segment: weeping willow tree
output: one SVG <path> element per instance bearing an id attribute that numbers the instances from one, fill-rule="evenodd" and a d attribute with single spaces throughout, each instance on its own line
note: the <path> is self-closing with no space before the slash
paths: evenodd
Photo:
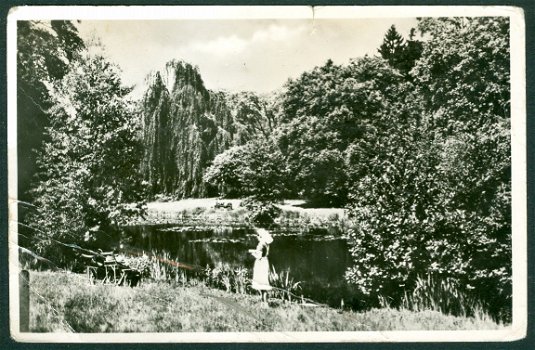
<path id="1" fill-rule="evenodd" d="M 166 65 L 165 69 L 150 75 L 147 80 L 148 88 L 142 100 L 143 128 L 144 141 L 146 145 L 142 167 L 144 178 L 149 183 L 151 195 L 163 194 L 178 197 L 200 197 L 216 195 L 218 189 L 202 180 L 205 170 L 217 155 L 233 146 L 244 144 L 257 136 L 268 137 L 275 124 L 275 119 L 266 100 L 252 93 L 229 94 L 224 92 L 216 92 L 206 89 L 198 69 L 182 61 L 171 61 Z"/>

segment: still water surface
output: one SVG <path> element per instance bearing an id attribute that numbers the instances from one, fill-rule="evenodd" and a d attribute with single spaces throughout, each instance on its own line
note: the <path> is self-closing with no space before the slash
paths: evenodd
<path id="1" fill-rule="evenodd" d="M 288 270 L 292 279 L 301 282 L 301 293 L 305 297 L 340 308 L 342 298 L 346 306 L 359 307 L 355 291 L 344 281 L 344 274 L 351 261 L 346 240 L 342 238 L 315 235 L 293 234 L 282 232 L 273 234 L 274 240 L 270 247 L 269 262 L 278 272 Z M 258 242 L 252 230 L 247 228 L 235 228 L 231 230 L 206 230 L 200 231 L 174 226 L 138 226 L 128 228 L 121 241 L 131 247 L 158 254 L 168 254 L 173 259 L 179 262 L 203 268 L 208 265 L 212 267 L 221 264 L 234 268 L 245 267 L 252 273 L 254 259 L 247 250 L 255 248 Z"/>

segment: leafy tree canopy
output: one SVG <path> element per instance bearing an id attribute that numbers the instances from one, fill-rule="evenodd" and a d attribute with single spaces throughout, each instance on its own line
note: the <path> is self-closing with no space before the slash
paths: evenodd
<path id="1" fill-rule="evenodd" d="M 276 133 L 277 144 L 289 165 L 293 182 L 290 186 L 296 194 L 302 195 L 318 205 L 339 206 L 346 204 L 349 183 L 347 157 L 348 148 L 352 144 L 352 151 L 373 152 L 372 142 L 381 125 L 391 125 L 387 119 L 388 111 L 401 108 L 396 104 L 402 97 L 406 82 L 402 75 L 391 67 L 383 59 L 366 57 L 354 60 L 348 66 L 337 66 L 329 61 L 323 66 L 303 74 L 300 78 L 288 83 L 286 93 L 281 103 L 283 123 Z"/>
<path id="2" fill-rule="evenodd" d="M 400 303 L 404 292 L 414 290 L 419 276 L 432 275 L 443 281 L 452 278 L 459 282 L 459 293 L 478 300 L 499 319 L 508 320 L 510 316 L 511 276 L 511 223 L 509 105 L 509 27 L 507 18 L 430 18 L 420 20 L 418 28 L 428 36 L 420 58 L 410 72 L 415 91 L 405 101 L 407 111 L 419 111 L 416 115 L 393 109 L 387 113 L 394 127 L 381 129 L 389 131 L 377 139 L 377 151 L 372 158 L 357 158 L 366 161 L 364 176 L 352 187 L 350 194 L 356 226 L 350 233 L 351 250 L 355 263 L 346 276 L 360 287 L 364 293 L 384 294 Z"/>
<path id="3" fill-rule="evenodd" d="M 80 38 L 74 25 L 68 21 L 17 21 L 17 124 L 18 149 L 19 199 L 32 201 L 29 192 L 33 176 L 37 171 L 36 159 L 35 155 L 41 148 L 45 128 L 49 125 L 50 114 L 48 110 L 52 105 L 49 93 L 49 85 L 62 78 L 68 70 L 68 66 L 78 52 L 84 48 L 84 43 Z"/>
<path id="4" fill-rule="evenodd" d="M 221 195 L 228 197 L 251 197 L 256 200 L 261 201 L 275 201 L 283 199 L 285 194 L 286 174 L 286 169 L 281 154 L 274 146 L 273 142 L 264 140 L 256 140 L 241 146 L 236 146 L 216 156 L 212 164 L 207 170 L 204 176 L 205 181 L 218 187 Z"/>
<path id="5" fill-rule="evenodd" d="M 141 149 L 138 137 L 139 122 L 125 96 L 130 90 L 122 86 L 116 67 L 108 62 L 101 56 L 83 52 L 71 65 L 66 75 L 54 85 L 51 95 L 51 125 L 47 129 L 47 141 L 37 159 L 42 171 L 39 175 L 39 184 L 34 191 L 36 208 L 30 221 L 36 230 L 37 248 L 41 251 L 59 247 L 50 243 L 51 238 L 74 243 L 84 240 L 92 241 L 100 236 L 112 234 L 115 226 L 124 223 L 130 214 L 139 213 L 139 208 L 132 204 L 139 200 L 142 189 L 138 174 Z"/>

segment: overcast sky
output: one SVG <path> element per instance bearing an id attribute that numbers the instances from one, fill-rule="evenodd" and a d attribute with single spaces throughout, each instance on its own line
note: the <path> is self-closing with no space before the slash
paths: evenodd
<path id="1" fill-rule="evenodd" d="M 84 20 L 78 25 L 81 36 L 86 40 L 96 35 L 104 45 L 108 57 L 120 66 L 123 72 L 123 80 L 126 84 L 140 86 L 149 72 L 161 68 L 171 59 L 181 59 L 198 66 L 207 88 L 215 90 L 268 92 L 281 87 L 287 79 L 297 77 L 303 72 L 323 63 L 330 58 L 336 63 L 347 63 L 351 58 L 377 54 L 377 49 L 389 27 L 394 23 L 399 31 L 407 38 L 410 28 L 415 27 L 417 22 L 415 18 L 386 18 L 388 19 L 300 20 L 215 20 L 145 21 L 94 21 Z M 141 95 L 139 87 L 133 95 Z"/>

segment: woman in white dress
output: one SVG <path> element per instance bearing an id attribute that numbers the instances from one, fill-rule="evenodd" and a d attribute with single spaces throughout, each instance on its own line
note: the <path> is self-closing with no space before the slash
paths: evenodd
<path id="1" fill-rule="evenodd" d="M 256 228 L 258 242 L 256 249 L 250 249 L 249 252 L 256 258 L 254 265 L 253 271 L 252 288 L 258 290 L 261 294 L 262 301 L 267 302 L 267 294 L 272 288 L 269 282 L 269 262 L 268 258 L 269 252 L 269 245 L 272 243 L 273 239 L 270 233 L 266 230 L 261 228 Z"/>

